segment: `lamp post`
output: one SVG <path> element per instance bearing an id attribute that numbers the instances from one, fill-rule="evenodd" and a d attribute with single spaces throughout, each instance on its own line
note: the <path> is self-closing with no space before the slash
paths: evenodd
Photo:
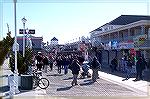
<path id="1" fill-rule="evenodd" d="M 15 90 L 14 91 L 16 92 L 9 92 L 12 93 L 19 93 L 20 91 L 18 89 L 18 75 L 17 62 L 17 30 L 16 25 L 17 27 L 16 20 L 16 4 L 17 0 L 14 0 L 14 21 L 15 35 L 15 42 L 14 43 L 15 47 L 14 45 L 15 53 L 15 66 L 14 79 L 14 84 Z"/>
<path id="2" fill-rule="evenodd" d="M 25 32 L 26 32 L 25 28 L 25 24 L 27 20 L 24 18 L 26 17 L 22 18 L 23 26 L 23 58 L 25 55 Z"/>

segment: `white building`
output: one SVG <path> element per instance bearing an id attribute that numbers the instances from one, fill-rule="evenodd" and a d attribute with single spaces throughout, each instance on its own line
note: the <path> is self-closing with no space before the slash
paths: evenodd
<path id="1" fill-rule="evenodd" d="M 54 36 L 51 40 L 51 45 L 58 45 L 58 39 L 55 37 Z"/>

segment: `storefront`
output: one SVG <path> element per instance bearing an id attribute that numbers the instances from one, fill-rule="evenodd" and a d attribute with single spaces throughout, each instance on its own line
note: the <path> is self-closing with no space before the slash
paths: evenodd
<path id="1" fill-rule="evenodd" d="M 136 50 L 136 55 L 137 57 L 142 56 L 145 58 L 148 64 L 149 69 L 150 67 L 150 39 L 149 41 L 150 37 L 149 39 L 148 37 L 145 33 L 145 35 L 141 35 L 135 38 L 134 39 L 134 46 Z"/>
<path id="2" fill-rule="evenodd" d="M 118 59 L 120 59 L 125 56 L 127 58 L 134 55 L 133 53 L 134 49 L 134 42 L 130 40 L 131 41 L 120 42 L 118 45 L 118 50 L 119 50 L 121 54 L 118 55 Z M 135 53 L 135 52 L 134 51 L 134 53 Z"/>

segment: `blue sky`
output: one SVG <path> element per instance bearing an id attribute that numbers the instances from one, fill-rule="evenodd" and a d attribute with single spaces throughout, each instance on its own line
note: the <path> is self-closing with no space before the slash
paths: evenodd
<path id="1" fill-rule="evenodd" d="M 44 42 L 49 41 L 54 37 L 58 38 L 60 44 L 65 43 L 74 39 L 78 38 L 82 36 L 89 36 L 89 32 L 99 27 L 104 24 L 109 22 L 121 15 L 148 15 L 150 14 L 148 8 L 150 8 L 148 5 L 149 0 L 120 0 L 122 1 L 116 0 L 64 0 L 41 0 L 43 1 L 37 0 L 17 0 L 17 35 L 19 35 L 19 29 L 23 28 L 23 25 L 21 20 L 24 16 L 27 20 L 26 24 L 26 28 L 33 29 L 35 29 L 36 33 L 32 36 L 43 36 L 43 38 Z M 9 25 L 10 31 L 12 32 L 12 36 L 14 36 L 14 11 L 13 0 L 0 0 L 0 18 L 2 21 L 0 22 L 1 26 L 0 31 L 0 40 L 1 38 L 6 36 L 7 30 L 7 22 Z"/>

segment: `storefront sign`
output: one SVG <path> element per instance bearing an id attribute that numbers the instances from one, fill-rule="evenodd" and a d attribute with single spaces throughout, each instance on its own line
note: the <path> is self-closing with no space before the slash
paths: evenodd
<path id="1" fill-rule="evenodd" d="M 144 44 L 145 40 L 146 42 L 147 36 L 145 33 L 144 35 L 140 35 L 135 38 L 134 39 L 134 46 L 137 47 L 143 44 Z"/>
<path id="2" fill-rule="evenodd" d="M 126 43 L 128 42 L 122 42 L 118 44 L 118 49 L 129 49 L 134 48 L 134 43 L 132 42 Z"/>
<path id="3" fill-rule="evenodd" d="M 117 41 L 112 41 L 111 44 L 112 49 L 117 49 L 118 43 Z"/>

